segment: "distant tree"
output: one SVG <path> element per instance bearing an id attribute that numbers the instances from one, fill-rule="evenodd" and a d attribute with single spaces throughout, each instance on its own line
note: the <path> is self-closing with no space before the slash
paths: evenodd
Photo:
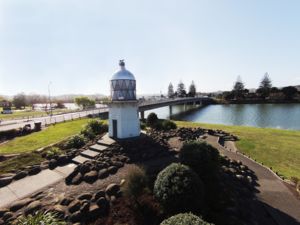
<path id="1" fill-rule="evenodd" d="M 261 94 L 262 97 L 265 98 L 269 96 L 272 86 L 272 83 L 269 77 L 269 74 L 266 72 L 264 75 L 264 76 L 260 83 L 259 87 L 256 92 L 260 94 Z"/>
<path id="2" fill-rule="evenodd" d="M 27 95 L 26 98 L 26 105 L 28 105 L 32 107 L 32 111 L 34 109 L 34 105 L 38 103 L 42 103 L 41 98 L 41 96 L 36 94 L 30 94 L 32 95 Z"/>
<path id="3" fill-rule="evenodd" d="M 292 86 L 289 86 L 282 88 L 282 91 L 286 98 L 287 99 L 291 100 L 292 99 L 293 99 L 295 95 L 296 95 L 298 91 L 297 88 L 296 88 Z"/>
<path id="4" fill-rule="evenodd" d="M 13 105 L 18 109 L 25 108 L 26 104 L 26 97 L 24 93 L 20 93 L 16 95 L 13 98 Z"/>
<path id="5" fill-rule="evenodd" d="M 61 109 L 65 108 L 65 106 L 63 102 L 61 101 L 57 101 L 56 104 L 56 108 Z"/>
<path id="6" fill-rule="evenodd" d="M 277 87 L 273 87 L 270 89 L 270 93 L 279 93 L 280 91 Z"/>
<path id="7" fill-rule="evenodd" d="M 191 85 L 189 87 L 189 94 L 188 92 L 189 97 L 195 97 L 196 93 L 196 87 L 194 83 L 194 81 L 192 81 Z"/>
<path id="8" fill-rule="evenodd" d="M 86 97 L 82 96 L 84 97 L 76 97 L 75 99 L 75 103 L 83 109 L 92 108 L 90 107 L 95 107 L 95 101 Z"/>
<path id="9" fill-rule="evenodd" d="M 168 87 L 168 97 L 170 98 L 174 97 L 174 88 L 171 82 Z"/>
<path id="10" fill-rule="evenodd" d="M 232 100 L 235 96 L 233 92 L 234 91 L 225 91 L 225 93 L 224 91 L 222 95 L 225 100 Z"/>
<path id="11" fill-rule="evenodd" d="M 237 80 L 234 85 L 233 88 L 233 90 L 232 90 L 235 96 L 235 98 L 241 97 L 243 96 L 243 92 L 245 88 L 240 76 L 238 76 Z"/>
<path id="12" fill-rule="evenodd" d="M 177 93 L 178 97 L 186 97 L 186 91 L 184 83 L 181 81 L 180 81 L 177 87 Z"/>

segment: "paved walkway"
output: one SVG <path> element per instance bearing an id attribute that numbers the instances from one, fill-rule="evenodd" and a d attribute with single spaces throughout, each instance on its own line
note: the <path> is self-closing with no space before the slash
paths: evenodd
<path id="1" fill-rule="evenodd" d="M 13 182 L 7 186 L 0 188 L 0 208 L 4 207 L 8 205 L 17 200 L 21 199 L 34 193 L 48 186 L 58 182 L 62 180 L 70 174 L 75 168 L 75 164 L 69 164 L 63 167 L 58 167 L 53 170 L 47 169 L 40 172 L 38 175 L 28 176 L 20 180 Z"/>
<path id="2" fill-rule="evenodd" d="M 256 194 L 259 201 L 263 204 L 265 208 L 268 212 L 279 225 L 293 225 L 300 224 L 300 202 L 288 188 L 273 172 L 250 159 L 237 152 L 234 146 L 232 144 L 234 143 L 228 143 L 227 148 L 231 150 L 231 151 L 225 149 L 225 148 L 218 144 L 218 137 L 210 136 L 205 140 L 215 147 L 224 155 L 230 158 L 230 159 L 239 160 L 245 165 L 249 167 L 254 172 L 258 179 L 258 184 L 257 188 L 259 192 Z"/>

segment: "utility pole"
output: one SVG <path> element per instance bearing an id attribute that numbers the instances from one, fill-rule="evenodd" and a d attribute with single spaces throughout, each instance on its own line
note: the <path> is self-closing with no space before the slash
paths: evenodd
<path id="1" fill-rule="evenodd" d="M 48 90 L 49 98 L 50 112 L 50 119 L 52 116 L 52 105 L 51 101 L 50 88 L 51 83 L 52 84 L 51 80 L 48 85 Z"/>

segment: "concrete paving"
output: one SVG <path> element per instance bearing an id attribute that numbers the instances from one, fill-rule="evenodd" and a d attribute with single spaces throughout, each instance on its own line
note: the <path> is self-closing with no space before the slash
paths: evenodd
<path id="1" fill-rule="evenodd" d="M 87 161 L 91 159 L 88 158 L 80 155 L 78 156 L 77 156 L 71 160 L 76 164 L 82 164 Z"/>
<path id="2" fill-rule="evenodd" d="M 0 208 L 4 207 L 8 205 L 17 200 L 21 199 L 34 193 L 48 186 L 58 182 L 62 180 L 72 172 L 75 167 L 75 164 L 70 164 L 63 167 L 58 167 L 54 170 L 47 169 L 40 172 L 38 175 L 28 176 L 20 180 L 14 182 L 0 189 Z"/>
<path id="3" fill-rule="evenodd" d="M 109 147 L 107 146 L 102 145 L 98 144 L 97 144 L 90 146 L 90 149 L 96 151 L 101 152 L 107 149 Z"/>
<path id="4" fill-rule="evenodd" d="M 83 157 L 91 158 L 92 159 L 99 155 L 101 153 L 91 150 L 86 150 L 80 153 Z"/>
<path id="5" fill-rule="evenodd" d="M 108 133 L 105 135 L 99 140 L 98 141 L 97 143 L 101 145 L 105 145 L 109 146 L 115 143 L 115 140 L 109 137 Z"/>

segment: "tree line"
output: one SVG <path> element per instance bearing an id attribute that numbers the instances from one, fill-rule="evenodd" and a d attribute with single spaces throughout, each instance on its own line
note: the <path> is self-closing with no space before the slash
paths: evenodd
<path id="1" fill-rule="evenodd" d="M 296 95 L 297 95 L 298 91 L 296 87 L 292 86 L 283 87 L 283 88 L 274 87 L 268 73 L 265 73 L 258 87 L 255 91 L 256 92 L 250 92 L 249 89 L 245 88 L 245 87 L 244 83 L 239 75 L 237 79 L 233 86 L 233 88 L 231 91 L 223 92 L 221 97 L 226 100 L 233 100 L 254 99 L 261 99 L 265 100 L 271 98 L 277 100 L 275 99 L 280 99 L 293 100 Z"/>
<path id="2" fill-rule="evenodd" d="M 168 89 L 168 96 L 169 98 L 184 97 L 195 97 L 196 95 L 196 86 L 194 82 L 195 81 L 192 81 L 189 87 L 188 92 L 186 90 L 185 84 L 181 81 L 180 81 L 177 86 L 177 88 L 175 92 L 174 87 L 172 83 L 169 84 Z"/>

